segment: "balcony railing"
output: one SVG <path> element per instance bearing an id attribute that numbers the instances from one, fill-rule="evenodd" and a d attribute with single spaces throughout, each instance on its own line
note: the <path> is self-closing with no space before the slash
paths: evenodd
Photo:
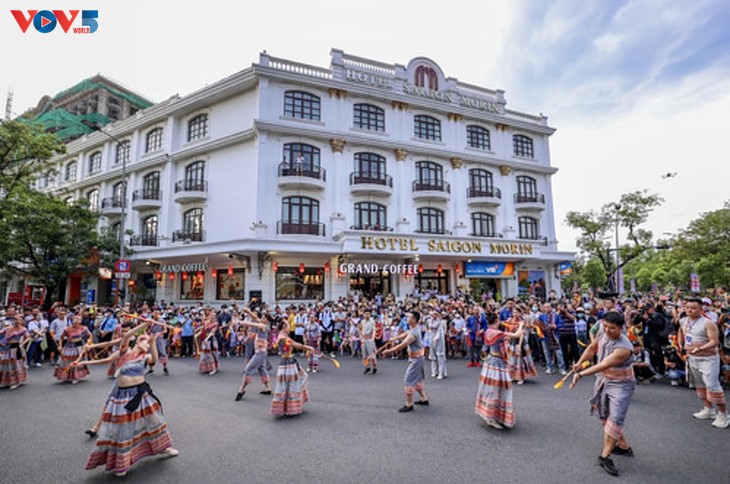
<path id="1" fill-rule="evenodd" d="M 467 189 L 467 198 L 485 198 L 483 197 L 496 198 L 501 199 L 501 190 L 497 188 L 489 187 L 484 188 L 480 187 L 471 187 Z"/>
<path id="2" fill-rule="evenodd" d="M 325 236 L 325 224 L 317 223 L 296 223 L 279 221 L 277 224 L 277 234 L 295 234 L 308 235 Z"/>
<path id="3" fill-rule="evenodd" d="M 286 163 L 279 165 L 278 172 L 278 177 L 306 177 L 326 181 L 326 170 L 320 167 L 302 166 L 300 167 Z"/>
<path id="4" fill-rule="evenodd" d="M 130 238 L 130 246 L 158 246 L 159 237 L 156 235 L 137 235 Z"/>
<path id="5" fill-rule="evenodd" d="M 105 198 L 101 201 L 101 209 L 114 208 L 121 208 L 123 204 L 123 199 L 120 197 L 111 197 Z"/>
<path id="6" fill-rule="evenodd" d="M 536 236 L 532 237 L 528 236 L 519 236 L 521 237 L 517 237 L 521 240 L 526 240 L 535 242 L 539 244 L 540 245 L 547 246 L 548 244 L 548 240 L 546 236 Z"/>
<path id="7" fill-rule="evenodd" d="M 140 189 L 134 191 L 132 199 L 133 201 L 142 200 L 157 200 L 157 201 L 161 200 L 161 191 L 158 189 Z"/>
<path id="8" fill-rule="evenodd" d="M 451 233 L 450 232 L 445 230 L 445 229 L 438 230 L 438 229 L 425 230 L 421 229 L 416 229 L 415 232 L 418 233 L 423 234 L 444 235 L 451 235 Z"/>
<path id="9" fill-rule="evenodd" d="M 172 236 L 172 242 L 200 242 L 204 241 L 205 237 L 205 231 L 199 230 L 174 230 Z"/>
<path id="10" fill-rule="evenodd" d="M 514 203 L 538 203 L 545 204 L 545 199 L 544 194 L 539 193 L 529 194 L 518 194 L 520 193 L 514 195 Z"/>
<path id="11" fill-rule="evenodd" d="M 495 238 L 503 238 L 503 234 L 494 232 L 490 233 L 491 232 L 485 232 L 483 233 L 473 233 L 469 234 L 469 236 L 474 237 Z"/>
<path id="12" fill-rule="evenodd" d="M 350 176 L 350 185 L 368 184 L 381 185 L 391 188 L 393 187 L 393 181 L 392 176 L 384 174 L 375 174 L 364 172 L 353 172 Z"/>
<path id="13" fill-rule="evenodd" d="M 432 182 L 428 181 L 424 182 L 417 180 L 415 180 L 412 185 L 412 189 L 414 192 L 425 191 L 438 191 L 442 192 L 451 193 L 451 188 L 449 182 Z"/>
<path id="14" fill-rule="evenodd" d="M 177 193 L 189 191 L 206 192 L 208 185 L 206 180 L 188 179 L 177 181 L 174 188 L 176 194 Z"/>
<path id="15" fill-rule="evenodd" d="M 395 230 L 391 227 L 378 225 L 354 225 L 350 226 L 351 230 L 374 231 L 378 231 L 391 232 Z"/>

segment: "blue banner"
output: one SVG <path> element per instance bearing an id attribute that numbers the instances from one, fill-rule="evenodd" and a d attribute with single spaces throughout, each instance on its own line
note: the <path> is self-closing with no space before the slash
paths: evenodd
<path id="1" fill-rule="evenodd" d="M 466 277 L 503 277 L 512 276 L 514 273 L 514 263 L 510 262 L 473 261 L 464 263 Z"/>

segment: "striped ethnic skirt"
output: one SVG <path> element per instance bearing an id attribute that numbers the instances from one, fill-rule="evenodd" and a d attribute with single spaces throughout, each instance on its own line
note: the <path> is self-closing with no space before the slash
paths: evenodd
<path id="1" fill-rule="evenodd" d="M 515 417 L 513 407 L 512 385 L 507 363 L 501 358 L 489 354 L 481 370 L 475 409 L 476 413 L 486 420 L 494 420 L 506 427 L 511 428 L 515 426 Z"/>
<path id="2" fill-rule="evenodd" d="M 92 469 L 103 464 L 106 471 L 125 472 L 137 461 L 145 457 L 159 454 L 172 445 L 171 440 L 159 401 L 145 389 L 146 384 L 123 388 L 115 387 L 108 399 L 102 415 L 102 424 L 99 430 L 96 445 L 87 462 L 86 469 Z M 136 409 L 130 411 L 124 407 L 133 404 L 136 396 L 139 404 Z M 137 395 L 142 392 L 141 400 Z"/>
<path id="3" fill-rule="evenodd" d="M 5 346 L 0 353 L 0 388 L 19 384 L 27 381 L 27 371 L 25 365 L 25 360 L 19 349 L 16 347 Z"/>
<path id="4" fill-rule="evenodd" d="M 81 346 L 77 346 L 74 344 L 65 344 L 61 351 L 60 357 L 54 369 L 54 377 L 59 381 L 72 381 L 79 380 L 89 375 L 90 371 L 86 365 L 77 366 L 73 364 L 78 358 L 81 352 Z"/>
<path id="5" fill-rule="evenodd" d="M 202 343 L 200 348 L 199 369 L 199 373 L 208 373 L 212 371 L 218 371 L 219 365 L 216 355 L 217 349 L 217 342 L 213 339 Z"/>
<path id="6" fill-rule="evenodd" d="M 512 380 L 524 380 L 528 378 L 536 378 L 538 373 L 533 360 L 528 342 L 524 340 L 521 348 L 518 348 L 518 341 L 510 342 L 509 348 L 510 352 L 509 359 L 509 373 Z"/>
<path id="7" fill-rule="evenodd" d="M 271 413 L 276 416 L 287 415 L 297 415 L 302 413 L 304 404 L 309 401 L 309 395 L 307 385 L 307 375 L 299 365 L 294 357 L 282 357 L 281 361 L 277 369 L 276 380 L 276 385 L 271 406 Z"/>

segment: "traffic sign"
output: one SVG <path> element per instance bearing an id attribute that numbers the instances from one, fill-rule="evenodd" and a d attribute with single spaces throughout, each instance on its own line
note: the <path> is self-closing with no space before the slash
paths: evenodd
<path id="1" fill-rule="evenodd" d="M 120 279 L 128 279 L 131 277 L 131 273 L 127 272 L 116 272 L 115 274 L 115 278 Z"/>
<path id="2" fill-rule="evenodd" d="M 115 271 L 119 273 L 129 273 L 131 270 L 131 263 L 127 260 L 126 260 L 121 259 L 116 261 L 115 266 Z"/>

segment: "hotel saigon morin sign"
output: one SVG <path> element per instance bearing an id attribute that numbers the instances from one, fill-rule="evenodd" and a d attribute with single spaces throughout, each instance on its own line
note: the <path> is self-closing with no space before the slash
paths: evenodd
<path id="1" fill-rule="evenodd" d="M 491 242 L 486 244 L 480 241 L 449 240 L 429 239 L 426 246 L 429 253 L 488 255 L 532 255 L 534 251 L 534 245 L 527 243 L 513 243 Z M 419 247 L 415 239 L 402 237 L 383 237 L 361 236 L 361 249 L 371 251 L 398 251 L 419 252 Z"/>

